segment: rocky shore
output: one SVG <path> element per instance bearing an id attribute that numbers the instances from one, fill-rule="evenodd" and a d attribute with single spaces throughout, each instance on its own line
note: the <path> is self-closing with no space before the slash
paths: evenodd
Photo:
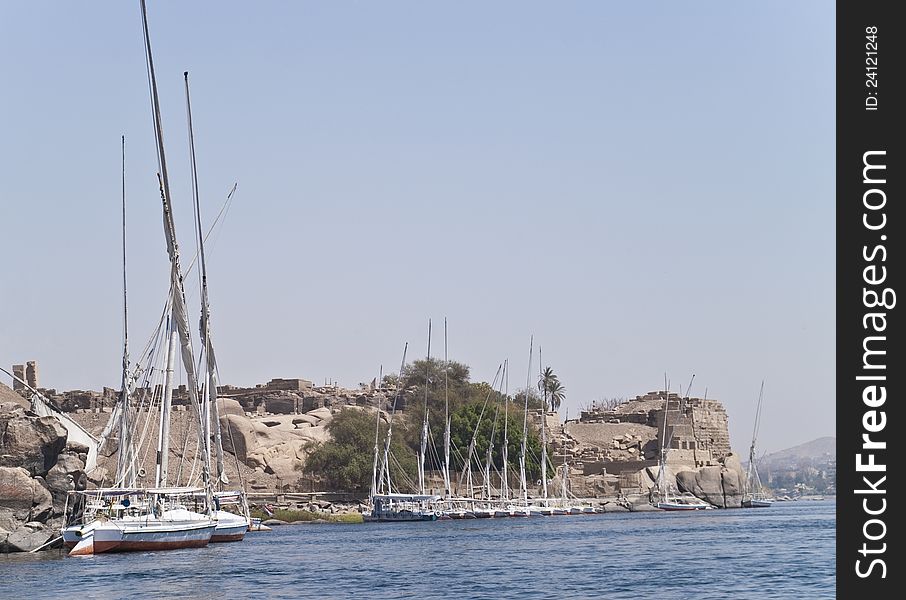
<path id="1" fill-rule="evenodd" d="M 67 491 L 86 489 L 87 479 L 84 469 L 88 448 L 67 442 L 67 432 L 54 417 L 38 417 L 29 415 L 20 403 L 0 403 L 0 552 L 31 551 L 59 537 Z"/>

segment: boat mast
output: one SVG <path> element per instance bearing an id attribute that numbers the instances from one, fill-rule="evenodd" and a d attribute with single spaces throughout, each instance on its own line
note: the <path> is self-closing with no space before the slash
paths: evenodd
<path id="1" fill-rule="evenodd" d="M 568 438 L 567 428 L 568 420 L 568 408 L 565 414 L 565 418 L 563 427 L 564 441 L 562 449 L 563 459 L 561 483 L 561 487 L 563 506 L 565 508 L 567 501 L 567 482 L 568 476 L 567 453 L 566 445 Z"/>
<path id="2" fill-rule="evenodd" d="M 398 400 L 401 394 L 403 372 L 405 367 L 408 344 L 406 341 L 404 348 L 397 384 L 397 388 L 388 422 L 388 429 L 385 441 L 382 462 L 379 475 L 377 478 L 377 487 L 383 484 L 384 476 L 386 473 L 387 494 L 392 493 L 392 489 L 389 462 L 389 450 L 391 442 L 393 418 L 394 418 Z"/>
<path id="3" fill-rule="evenodd" d="M 190 99 L 188 72 L 184 73 L 187 119 L 190 148 L 192 187 L 198 244 L 201 284 L 201 309 L 200 332 L 207 367 L 203 414 L 204 446 L 206 458 L 210 463 L 211 453 L 212 421 L 217 473 L 221 485 L 229 483 L 225 472 L 222 439 L 217 402 L 217 369 L 210 327 L 210 312 L 204 244 L 204 238 L 200 206 L 192 113 Z"/>
<path id="4" fill-rule="evenodd" d="M 542 492 L 544 504 L 547 505 L 548 494 L 547 471 L 547 450 L 546 427 L 547 403 L 548 386 L 544 376 L 541 345 L 539 343 L 539 368 L 541 375 L 540 384 L 543 389 L 543 394 L 541 424 L 542 452 L 541 466 L 542 482 Z"/>
<path id="5" fill-rule="evenodd" d="M 447 319 L 444 317 L 444 360 L 445 390 L 445 422 L 444 445 L 444 466 L 443 471 L 445 490 L 445 498 L 451 497 L 451 484 L 449 467 L 450 457 L 451 426 L 449 408 L 449 366 L 448 355 L 447 332 Z"/>
<path id="6" fill-rule="evenodd" d="M 119 426 L 119 448 L 116 478 L 117 484 L 127 488 L 135 486 L 134 457 L 131 438 L 131 426 L 129 420 L 129 405 L 130 385 L 128 372 L 129 366 L 128 327 L 126 251 L 126 204 L 125 171 L 125 135 L 121 137 L 122 169 L 122 253 L 123 275 L 123 347 Z"/>
<path id="7" fill-rule="evenodd" d="M 428 442 L 428 390 L 431 364 L 430 360 L 431 332 L 432 326 L 429 318 L 428 329 L 428 336 L 425 378 L 424 414 L 421 437 L 418 477 L 419 481 L 419 494 L 426 495 L 425 467 L 427 446 Z"/>
<path id="8" fill-rule="evenodd" d="M 503 441 L 502 450 L 502 459 L 501 496 L 504 501 L 509 500 L 508 467 L 508 406 L 509 402 L 508 393 L 508 359 L 504 361 L 504 384 L 505 388 L 504 397 L 505 412 Z"/>
<path id="9" fill-rule="evenodd" d="M 373 469 L 370 496 L 373 498 L 378 492 L 378 465 L 379 443 L 380 422 L 381 410 L 380 401 L 378 401 L 376 407 L 376 416 L 375 435 L 373 453 Z"/>
<path id="10" fill-rule="evenodd" d="M 174 368 L 177 340 L 177 335 L 172 329 L 172 320 L 168 317 L 166 328 L 166 338 L 167 350 L 164 385 L 159 428 L 159 435 L 157 451 L 155 487 L 166 487 L 168 482 L 169 444 L 169 428 L 174 372 Z"/>
<path id="11" fill-rule="evenodd" d="M 520 477 L 521 493 L 524 505 L 528 502 L 527 493 L 526 466 L 527 436 L 528 410 L 528 395 L 529 391 L 532 366 L 533 350 L 533 336 L 531 336 L 530 343 L 529 363 L 527 373 L 526 386 L 524 396 L 524 408 L 523 431 L 519 461 L 520 461 Z"/>
<path id="12" fill-rule="evenodd" d="M 763 398 L 764 380 L 761 383 L 756 409 L 756 415 L 753 428 L 753 432 L 749 458 L 748 472 L 746 482 L 748 488 L 747 493 L 752 496 L 760 491 L 760 482 L 755 464 L 756 451 L 755 450 L 757 434 L 760 424 L 760 417 Z"/>
<path id="13" fill-rule="evenodd" d="M 660 453 L 658 479 L 658 488 L 661 495 L 661 501 L 667 501 L 666 463 L 666 457 L 667 453 L 666 444 L 667 421 L 669 408 L 669 383 L 665 372 L 665 396 L 664 417 Z"/>
<path id="14" fill-rule="evenodd" d="M 485 499 L 490 501 L 492 497 L 491 477 L 490 477 L 494 443 L 497 421 L 499 413 L 499 404 L 495 403 L 495 411 L 492 424 L 492 428 L 486 453 L 486 457 L 484 469 L 484 479 Z M 499 384 L 502 389 L 503 384 L 502 379 Z"/>
<path id="15" fill-rule="evenodd" d="M 459 487 L 462 488 L 464 479 L 466 479 L 470 498 L 474 498 L 474 493 L 472 471 L 472 458 L 475 453 L 478 432 L 485 411 L 494 389 L 498 384 L 498 380 L 502 376 L 503 362 L 498 367 L 483 405 L 471 437 L 466 457 L 464 471 L 460 474 Z"/>
<path id="16" fill-rule="evenodd" d="M 147 68 L 156 142 L 159 171 L 159 181 L 163 212 L 163 219 L 167 250 L 171 264 L 171 287 L 170 330 L 178 332 L 181 349 L 182 362 L 187 376 L 187 387 L 191 404 L 195 407 L 199 421 L 199 430 L 203 426 L 201 407 L 198 396 L 198 385 L 193 355 L 183 281 L 183 274 L 180 266 L 178 246 L 172 212 L 171 196 L 164 147 L 159 98 L 153 61 L 145 0 L 140 0 Z M 212 509 L 210 482 L 210 461 L 204 460 L 202 467 L 202 479 L 209 500 L 206 504 L 208 512 Z M 167 457 L 160 457 L 165 462 Z M 166 476 L 166 468 L 162 473 Z"/>

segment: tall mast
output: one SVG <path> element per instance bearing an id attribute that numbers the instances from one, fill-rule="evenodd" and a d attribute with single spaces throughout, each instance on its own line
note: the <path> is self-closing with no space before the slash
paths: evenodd
<path id="1" fill-rule="evenodd" d="M 377 478 L 377 488 L 383 485 L 385 474 L 386 476 L 387 493 L 392 493 L 392 489 L 389 464 L 389 450 L 391 442 L 393 420 L 395 413 L 398 400 L 401 394 L 403 372 L 406 362 L 406 357 L 408 346 L 408 341 L 404 346 L 404 350 L 402 358 L 396 392 L 388 421 L 388 428 L 384 446 L 383 457 L 379 474 Z"/>
<path id="2" fill-rule="evenodd" d="M 547 404 L 547 396 L 548 392 L 547 383 L 544 378 L 544 374 L 541 345 L 539 343 L 539 369 L 541 373 L 541 386 L 543 389 L 543 396 L 541 422 L 542 454 L 541 464 L 542 484 L 543 498 L 546 504 L 548 497 L 547 470 L 547 449 L 546 426 Z"/>
<path id="3" fill-rule="evenodd" d="M 153 61 L 145 0 L 140 0 L 149 85 L 151 100 L 159 169 L 159 180 L 163 212 L 163 219 L 167 250 L 171 264 L 171 329 L 174 324 L 179 337 L 182 361 L 187 377 L 187 387 L 191 404 L 195 407 L 199 421 L 199 431 L 203 427 L 201 406 L 198 396 L 198 386 L 189 326 L 182 272 L 180 265 L 178 246 L 172 212 L 171 196 L 164 147 L 159 98 Z M 202 466 L 202 477 L 207 493 L 210 494 L 210 465 L 208 460 L 204 460 Z M 209 501 L 206 504 L 210 512 L 213 503 Z"/>
<path id="4" fill-rule="evenodd" d="M 499 379 L 502 375 L 503 362 L 498 367 L 483 405 L 471 437 L 465 461 L 464 471 L 460 474 L 459 487 L 462 487 L 464 478 L 466 479 L 470 498 L 474 497 L 473 481 L 472 474 L 472 458 L 475 453 L 478 432 L 485 411 L 494 389 L 498 384 Z"/>
<path id="5" fill-rule="evenodd" d="M 568 475 L 567 452 L 567 448 L 566 446 L 568 438 L 567 428 L 568 424 L 568 408 L 565 413 L 563 429 L 564 438 L 562 450 L 563 456 L 563 461 L 561 483 L 561 488 L 563 504 L 565 509 L 567 501 L 567 485 Z"/>
<path id="6" fill-rule="evenodd" d="M 449 466 L 450 458 L 450 449 L 451 433 L 449 407 L 449 369 L 447 339 L 447 319 L 444 317 L 444 349 L 445 381 L 445 422 L 444 445 L 444 467 L 443 471 L 445 490 L 445 498 L 451 497 L 451 486 Z"/>
<path id="7" fill-rule="evenodd" d="M 501 494 L 503 500 L 509 500 L 508 469 L 508 406 L 509 402 L 508 393 L 508 359 L 504 361 L 504 384 L 505 388 L 504 397 L 505 410 L 504 427 L 502 450 L 502 459 Z"/>
<path id="8" fill-rule="evenodd" d="M 484 471 L 484 477 L 485 499 L 491 501 L 492 495 L 491 476 L 490 478 L 496 428 L 499 411 L 499 404 L 495 402 L 495 410 L 492 424 L 492 428 L 487 450 Z M 502 377 L 498 389 L 502 390 L 503 386 Z"/>
<path id="9" fill-rule="evenodd" d="M 378 401 L 376 408 L 376 417 L 375 434 L 373 452 L 373 469 L 370 496 L 373 498 L 378 492 L 378 464 L 379 442 L 380 421 L 381 411 L 380 401 Z"/>
<path id="10" fill-rule="evenodd" d="M 756 409 L 756 415 L 753 428 L 752 443 L 751 441 L 748 469 L 748 474 L 746 482 L 746 486 L 752 489 L 747 490 L 749 494 L 756 494 L 759 490 L 760 484 L 755 463 L 756 450 L 755 450 L 757 434 L 760 423 L 760 417 L 763 397 L 764 379 L 761 383 Z"/>
<path id="11" fill-rule="evenodd" d="M 166 487 L 168 483 L 169 441 L 169 428 L 174 372 L 174 368 L 177 340 L 177 335 L 172 328 L 172 321 L 168 319 L 166 327 L 166 333 L 165 337 L 167 350 L 164 385 L 159 428 L 159 433 L 156 462 L 156 468 L 155 487 Z"/>
<path id="12" fill-rule="evenodd" d="M 428 389 L 431 363 L 430 362 L 431 330 L 432 328 L 431 321 L 429 318 L 428 329 L 427 356 L 426 361 L 424 407 L 424 412 L 419 459 L 419 468 L 418 472 L 419 484 L 419 494 L 426 495 L 425 467 L 427 446 L 428 442 Z"/>
<path id="13" fill-rule="evenodd" d="M 533 336 L 531 336 L 530 345 L 529 360 L 524 398 L 524 409 L 523 432 L 520 455 L 520 481 L 522 498 L 524 503 L 527 504 L 527 491 L 526 468 L 525 462 L 526 458 L 527 444 L 528 403 L 528 397 L 529 389 L 531 384 L 530 380 L 532 367 L 533 349 Z"/>
<path id="14" fill-rule="evenodd" d="M 121 136 L 122 172 L 121 182 L 122 186 L 122 253 L 123 275 L 123 347 L 119 426 L 119 448 L 116 478 L 116 482 L 126 488 L 133 487 L 135 483 L 134 462 L 128 407 L 129 397 L 129 379 L 128 375 L 129 363 L 128 326 L 126 240 L 126 199 L 125 176 L 125 136 Z"/>
<path id="15" fill-rule="evenodd" d="M 662 435 L 660 447 L 660 454 L 658 478 L 658 486 L 662 501 L 667 501 L 666 465 L 666 458 L 667 454 L 666 441 L 667 422 L 669 407 L 669 384 L 665 372 L 665 398 L 664 415 Z"/>
<path id="16" fill-rule="evenodd" d="M 188 72 L 184 72 L 187 119 L 189 137 L 192 186 L 201 279 L 201 310 L 200 333 L 206 360 L 206 382 L 204 399 L 203 422 L 204 448 L 207 459 L 210 463 L 212 424 L 216 459 L 217 476 L 222 484 L 230 483 L 225 473 L 221 431 L 217 403 L 217 366 L 211 338 L 210 315 L 203 228 L 200 207 L 193 123 L 189 87 Z"/>

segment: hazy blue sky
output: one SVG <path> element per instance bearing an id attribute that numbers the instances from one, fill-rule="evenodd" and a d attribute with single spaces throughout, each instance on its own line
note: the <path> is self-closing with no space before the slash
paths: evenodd
<path id="1" fill-rule="evenodd" d="M 151 2 L 149 12 L 182 253 L 193 253 L 182 71 L 190 70 L 203 210 L 210 221 L 235 180 L 240 190 L 209 256 L 214 331 L 223 381 L 243 386 L 277 377 L 332 378 L 349 387 L 398 367 L 404 341 L 424 356 L 427 318 L 449 319 L 450 356 L 472 365 L 473 379 L 490 379 L 504 357 L 512 361 L 511 387 L 524 385 L 529 336 L 533 334 L 567 388 L 570 414 L 598 397 L 631 396 L 661 387 L 665 370 L 677 388 L 696 373 L 695 394 L 721 399 L 729 410 L 733 446 L 746 452 L 760 380 L 767 379 L 761 448 L 771 451 L 835 432 L 834 4 L 829 2 L 683 2 L 611 3 L 599 2 Z M 132 337 L 137 345 L 151 334 L 166 293 L 168 267 L 162 231 L 138 0 L 127 2 L 0 2 L 0 251 L 4 259 L 0 301 L 0 365 L 38 359 L 43 385 L 60 389 L 118 386 L 121 336 L 119 258 L 120 134 L 126 134 Z M 197 311 L 197 284 L 189 300 Z"/>

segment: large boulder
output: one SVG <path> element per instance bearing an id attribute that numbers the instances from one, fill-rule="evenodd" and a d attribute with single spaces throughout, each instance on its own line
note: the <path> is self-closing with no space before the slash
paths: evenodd
<path id="1" fill-rule="evenodd" d="M 294 432 L 298 437 L 307 442 L 323 443 L 329 441 L 331 437 L 325 426 L 313 426 L 299 429 Z"/>
<path id="2" fill-rule="evenodd" d="M 245 412 L 239 402 L 230 398 L 219 398 L 217 401 L 217 408 L 219 416 L 222 418 L 226 415 L 230 415 L 245 416 Z"/>
<path id="3" fill-rule="evenodd" d="M 62 512 L 67 493 L 76 490 L 80 491 L 86 489 L 88 479 L 84 470 L 85 466 L 84 459 L 78 453 L 67 451 L 59 455 L 56 463 L 50 470 L 45 479 L 52 496 L 55 508 L 58 513 Z"/>
<path id="4" fill-rule="evenodd" d="M 293 482 L 301 476 L 300 472 L 304 463 L 307 453 L 305 449 L 307 442 L 298 438 L 260 449 L 250 457 L 257 463 L 262 464 L 266 473 L 275 475 L 286 483 Z"/>
<path id="5" fill-rule="evenodd" d="M 28 552 L 38 548 L 59 535 L 59 530 L 39 523 L 29 523 L 29 526 L 23 526 L 13 531 L 5 532 L 0 529 L 0 552 Z"/>
<path id="6" fill-rule="evenodd" d="M 249 455 L 257 449 L 258 444 L 255 429 L 251 420 L 244 415 L 230 414 L 220 416 L 221 430 L 221 437 L 224 450 L 233 454 L 242 462 L 246 462 Z"/>
<path id="7" fill-rule="evenodd" d="M 305 414 L 319 419 L 325 421 L 332 419 L 332 412 L 330 408 L 325 407 L 321 407 L 310 411 Z"/>
<path id="8" fill-rule="evenodd" d="M 737 508 L 741 507 L 745 476 L 738 459 L 735 455 L 731 454 L 724 460 L 723 466 L 702 467 L 694 470 L 683 471 L 677 474 L 677 485 L 681 491 L 688 492 L 714 505 L 724 508 Z"/>
<path id="9" fill-rule="evenodd" d="M 51 416 L 40 417 L 30 416 L 20 407 L 16 406 L 11 409 L 9 404 L 5 404 L 6 410 L 0 414 L 0 467 L 23 467 L 33 476 L 45 476 L 56 462 L 58 455 L 66 447 L 67 431 L 57 419 Z"/>
<path id="10" fill-rule="evenodd" d="M 0 528 L 10 531 L 15 531 L 30 522 L 44 522 L 53 515 L 53 497 L 40 478 L 32 478 L 26 469 L 19 467 L 0 467 Z"/>

